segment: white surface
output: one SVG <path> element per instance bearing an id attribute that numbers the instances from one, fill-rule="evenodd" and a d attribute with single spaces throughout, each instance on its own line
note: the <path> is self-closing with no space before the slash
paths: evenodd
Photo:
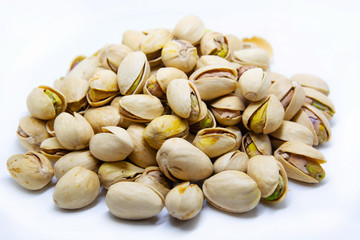
<path id="1" fill-rule="evenodd" d="M 123 1 L 27 1 L 1 1 L 0 6 L 0 102 L 1 106 L 0 199 L 0 239 L 183 239 L 291 239 L 337 239 L 351 236 L 355 238 L 360 222 L 360 158 L 358 142 L 359 130 L 359 66 L 360 62 L 359 1 L 223 1 L 135 1 L 131 3 Z M 173 27 L 179 19 L 189 13 L 196 14 L 204 21 L 207 27 L 225 33 L 231 33 L 241 37 L 259 35 L 267 39 L 273 46 L 275 55 L 271 69 L 287 76 L 300 72 L 312 73 L 328 81 L 331 91 L 330 97 L 336 105 L 337 112 L 332 122 L 332 140 L 320 147 L 329 162 L 324 167 L 328 174 L 323 183 L 316 185 L 307 185 L 290 182 L 288 198 L 278 205 L 260 205 L 255 209 L 245 214 L 229 214 L 221 212 L 205 204 L 202 213 L 193 220 L 182 222 L 170 218 L 165 209 L 158 217 L 142 221 L 124 221 L 112 217 L 106 207 L 104 199 L 106 191 L 102 191 L 96 202 L 87 208 L 75 211 L 64 211 L 55 207 L 51 198 L 55 181 L 43 190 L 32 192 L 23 189 L 11 178 L 6 169 L 6 160 L 12 154 L 25 152 L 17 141 L 15 133 L 20 118 L 27 113 L 25 101 L 31 89 L 39 85 L 52 85 L 54 80 L 64 75 L 73 57 L 80 54 L 90 55 L 107 43 L 120 43 L 123 32 L 128 29 L 139 30 L 156 27 Z"/>

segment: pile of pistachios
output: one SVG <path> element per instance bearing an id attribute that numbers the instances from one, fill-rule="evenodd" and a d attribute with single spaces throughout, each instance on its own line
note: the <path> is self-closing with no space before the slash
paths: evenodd
<path id="1" fill-rule="evenodd" d="M 329 87 L 325 81 L 311 74 L 296 74 L 290 78 L 268 70 L 274 52 L 271 45 L 262 37 L 242 38 L 209 30 L 197 16 L 189 15 L 180 20 L 173 29 L 158 28 L 141 31 L 130 30 L 123 33 L 122 43 L 107 44 L 91 56 L 78 56 L 71 63 L 67 73 L 55 81 L 53 87 L 41 86 L 34 88 L 27 97 L 27 107 L 30 115 L 21 118 L 17 132 L 18 140 L 28 152 L 11 156 L 6 163 L 12 177 L 23 187 L 30 190 L 37 190 L 45 187 L 55 177 L 57 182 L 53 194 L 53 201 L 57 207 L 67 209 L 79 209 L 91 204 L 98 196 L 101 188 L 106 189 L 106 204 L 112 214 L 123 219 L 146 219 L 159 214 L 165 206 L 170 215 L 181 220 L 192 219 L 200 213 L 205 198 L 208 203 L 224 211 L 238 213 L 249 211 L 255 208 L 259 202 L 277 203 L 285 200 L 288 190 L 288 178 L 307 183 L 318 183 L 324 179 L 325 171 L 321 165 L 326 162 L 325 156 L 314 147 L 330 140 L 331 133 L 329 122 L 335 112 L 334 106 L 328 97 Z"/>

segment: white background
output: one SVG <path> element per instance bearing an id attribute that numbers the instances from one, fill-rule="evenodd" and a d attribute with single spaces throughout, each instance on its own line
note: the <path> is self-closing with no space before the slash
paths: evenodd
<path id="1" fill-rule="evenodd" d="M 360 30 L 359 1 L 274 1 L 186 1 L 79 1 L 2 1 L 0 5 L 0 100 L 1 107 L 0 162 L 0 239 L 184 239 L 325 239 L 356 238 L 360 222 L 360 201 L 359 106 Z M 276 205 L 260 205 L 255 209 L 245 214 L 229 214 L 221 212 L 205 204 L 202 213 L 193 220 L 181 222 L 169 217 L 165 209 L 158 217 L 142 221 L 125 221 L 112 217 L 104 204 L 105 191 L 102 191 L 95 203 L 84 209 L 73 211 L 64 211 L 55 207 L 51 198 L 55 181 L 43 190 L 32 192 L 19 187 L 6 170 L 6 160 L 12 154 L 25 152 L 18 142 L 15 134 L 19 119 L 27 113 L 25 101 L 30 90 L 39 85 L 52 85 L 54 80 L 64 75 L 73 57 L 80 54 L 90 55 L 107 43 L 120 43 L 124 31 L 128 29 L 139 30 L 156 27 L 172 28 L 186 14 L 197 14 L 209 28 L 226 34 L 231 33 L 241 37 L 262 36 L 272 44 L 275 53 L 271 69 L 287 76 L 302 72 L 315 74 L 328 81 L 331 91 L 330 98 L 335 103 L 337 112 L 332 122 L 332 140 L 320 147 L 329 162 L 323 166 L 328 174 L 322 184 L 314 185 L 301 184 L 291 181 L 288 196 L 284 202 Z"/>

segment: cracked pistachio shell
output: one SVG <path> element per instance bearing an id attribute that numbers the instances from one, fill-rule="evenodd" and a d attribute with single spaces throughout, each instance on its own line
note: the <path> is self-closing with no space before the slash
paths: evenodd
<path id="1" fill-rule="evenodd" d="M 245 105 L 243 101 L 238 96 L 231 94 L 229 94 L 214 100 L 210 104 L 211 111 L 219 124 L 226 126 L 235 125 L 242 121 L 241 120 L 242 113 L 245 109 Z"/>
<path id="2" fill-rule="evenodd" d="M 168 103 L 170 107 L 176 114 L 182 118 L 188 119 L 190 122 L 194 122 L 201 116 L 202 108 L 200 95 L 193 83 L 185 79 L 175 79 L 169 83 L 166 94 L 167 96 Z"/>
<path id="3" fill-rule="evenodd" d="M 243 45 L 241 39 L 236 36 L 231 34 L 227 34 L 226 37 L 228 41 L 228 44 L 230 51 L 234 52 L 233 51 L 239 50 L 243 48 Z"/>
<path id="4" fill-rule="evenodd" d="M 156 158 L 156 151 L 148 144 L 143 136 L 143 131 L 144 133 L 145 126 L 140 124 L 131 124 L 127 129 L 127 131 L 131 138 L 134 144 L 134 149 L 130 154 L 128 157 L 130 161 L 138 166 L 145 168 L 146 167 L 152 166 L 156 166 L 157 165 Z"/>
<path id="5" fill-rule="evenodd" d="M 320 151 L 312 147 L 300 142 L 294 141 L 288 141 L 281 145 L 274 153 L 275 158 L 283 165 L 289 178 L 308 183 L 318 183 L 319 180 L 302 171 L 293 164 L 288 161 L 285 156 L 290 157 L 291 155 L 295 156 L 298 161 L 303 164 L 311 163 L 315 163 L 319 165 L 325 163 L 326 163 L 326 159 Z M 323 171 L 324 177 L 325 175 L 325 171 Z"/>
<path id="6" fill-rule="evenodd" d="M 68 72 L 65 78 L 69 77 L 70 78 L 78 78 L 86 80 L 89 80 L 93 75 L 95 71 L 100 65 L 100 61 L 99 57 L 95 56 L 91 56 L 84 59 L 75 66 L 72 70 Z"/>
<path id="7" fill-rule="evenodd" d="M 234 134 L 235 134 L 236 138 L 236 144 L 235 149 L 239 149 L 241 145 L 242 134 L 240 130 L 237 126 L 227 126 L 226 129 L 230 131 Z"/>
<path id="8" fill-rule="evenodd" d="M 200 130 L 206 128 L 215 128 L 216 126 L 216 120 L 214 116 L 211 111 L 207 108 L 207 106 L 205 102 L 201 101 L 201 108 L 202 110 L 199 117 L 196 121 L 189 123 L 190 131 L 191 133 L 195 134 Z"/>
<path id="9" fill-rule="evenodd" d="M 266 96 L 267 93 L 271 83 L 265 72 L 260 68 L 253 68 L 244 72 L 241 76 L 238 83 L 241 92 L 245 98 L 251 101 L 258 101 L 262 99 Z"/>
<path id="10" fill-rule="evenodd" d="M 82 61 L 87 58 L 85 55 L 80 55 L 76 57 L 72 60 L 72 61 L 70 65 L 69 70 L 70 71 L 78 64 Z"/>
<path id="11" fill-rule="evenodd" d="M 248 163 L 247 170 L 247 174 L 257 183 L 260 190 L 262 199 L 266 201 L 271 203 L 280 202 L 284 200 L 287 194 L 288 182 L 287 175 L 284 168 L 281 163 L 276 160 L 273 156 L 267 156 L 259 155 L 251 158 Z M 267 200 L 265 199 L 274 193 L 278 186 L 279 180 L 279 176 L 281 176 L 284 182 L 284 184 L 281 196 L 274 200 Z"/>
<path id="12" fill-rule="evenodd" d="M 236 69 L 227 66 L 215 65 L 206 66 L 199 69 L 192 73 L 188 80 L 193 81 L 200 94 L 202 100 L 211 100 L 224 95 L 230 93 L 235 90 L 238 86 L 236 81 L 237 77 L 237 73 Z"/>
<path id="13" fill-rule="evenodd" d="M 232 57 L 232 61 L 239 63 L 239 64 L 248 66 L 249 65 L 254 65 L 258 67 L 263 69 L 264 71 L 269 67 L 270 63 L 270 57 L 268 53 L 264 50 L 260 48 L 246 48 L 248 49 L 244 49 L 238 50 L 233 52 Z"/>
<path id="14" fill-rule="evenodd" d="M 182 71 L 176 68 L 172 67 L 164 67 L 158 69 L 155 74 L 154 74 L 150 77 L 149 77 L 144 86 L 143 91 L 146 94 L 152 95 L 161 99 L 166 99 L 165 95 L 167 90 L 167 87 L 170 82 L 175 79 L 187 79 L 187 75 Z"/>
<path id="15" fill-rule="evenodd" d="M 270 79 L 270 80 L 272 84 L 279 80 L 288 79 L 287 77 L 279 73 L 271 71 L 267 70 L 269 71 L 266 71 L 267 74 Z"/>
<path id="16" fill-rule="evenodd" d="M 201 130 L 197 133 L 195 138 L 193 142 L 194 146 L 195 146 L 206 154 L 209 158 L 217 157 L 231 151 L 235 150 L 238 145 L 238 137 L 235 133 L 228 129 L 224 128 L 216 127 L 218 128 L 206 128 Z M 241 135 L 240 138 L 241 140 Z"/>
<path id="17" fill-rule="evenodd" d="M 41 153 L 51 160 L 57 160 L 66 154 L 70 152 L 71 151 L 67 149 L 61 145 L 58 141 L 56 137 L 51 137 L 46 139 L 41 143 L 40 148 L 40 153 Z"/>
<path id="18" fill-rule="evenodd" d="M 78 166 L 73 168 L 63 175 L 58 181 L 55 187 L 53 194 L 53 200 L 56 206 L 60 208 L 67 209 L 78 209 L 86 206 L 90 204 L 95 200 L 99 193 L 100 189 L 100 182 L 98 177 L 95 172 L 83 167 Z"/>
<path id="19" fill-rule="evenodd" d="M 202 208 L 204 199 L 202 191 L 196 184 L 191 184 L 187 181 L 180 184 L 170 190 L 165 199 L 165 206 L 168 211 L 170 215 L 180 220 L 187 220 L 196 217 L 200 212 Z"/>
<path id="20" fill-rule="evenodd" d="M 272 47 L 268 41 L 261 37 L 258 36 L 254 36 L 250 38 L 243 38 L 242 41 L 244 43 L 251 43 L 255 44 L 258 48 L 260 48 L 264 50 L 269 54 L 270 58 L 273 58 L 273 51 Z"/>
<path id="21" fill-rule="evenodd" d="M 88 147 L 91 137 L 95 134 L 91 126 L 87 120 L 82 116 L 74 111 L 74 115 L 68 114 L 70 113 L 63 112 L 55 119 L 54 126 L 56 136 L 59 143 L 67 149 L 74 150 L 79 150 Z"/>
<path id="22" fill-rule="evenodd" d="M 119 123 L 121 118 L 118 109 L 112 106 L 101 106 L 103 107 L 95 108 L 90 108 L 86 110 L 84 115 L 85 119 L 89 122 L 93 129 L 96 135 L 97 132 L 98 133 L 102 132 L 102 127 L 111 126 L 117 126 Z"/>
<path id="23" fill-rule="evenodd" d="M 32 116 L 42 120 L 49 120 L 54 118 L 61 113 L 65 111 L 67 106 L 67 102 L 66 98 L 63 93 L 54 89 L 50 87 L 44 86 L 40 86 L 33 89 L 28 96 L 26 101 L 27 107 L 29 112 Z"/>
<path id="24" fill-rule="evenodd" d="M 18 139 L 20 143 L 26 150 L 31 151 L 39 151 L 41 143 L 46 139 L 50 137 L 50 136 L 47 131 L 46 128 L 45 122 L 34 117 L 30 116 L 25 116 L 20 119 L 17 132 L 16 132 Z"/>
<path id="25" fill-rule="evenodd" d="M 258 134 L 268 134 L 275 131 L 279 128 L 283 120 L 284 116 L 284 110 L 282 105 L 278 99 L 275 95 L 269 95 L 262 100 L 255 102 L 251 102 L 249 106 L 245 110 L 243 113 L 242 120 L 245 127 L 250 130 Z"/>
<path id="26" fill-rule="evenodd" d="M 148 167 L 144 170 L 144 171 L 139 177 L 135 179 L 135 182 L 138 182 L 144 184 L 153 189 L 157 191 L 165 198 L 168 192 L 169 192 L 173 185 L 171 181 L 161 172 L 159 167 L 152 166 Z"/>
<path id="27" fill-rule="evenodd" d="M 310 74 L 299 73 L 292 76 L 291 79 L 299 83 L 301 86 L 311 88 L 321 92 L 325 95 L 328 96 L 330 91 L 327 82 L 320 78 L 314 75 Z"/>
<path id="28" fill-rule="evenodd" d="M 126 129 L 127 128 L 132 124 L 136 123 L 127 119 L 123 116 L 120 113 L 120 107 L 119 100 L 124 96 L 118 96 L 114 98 L 111 103 L 110 106 L 115 107 L 117 109 L 117 113 L 118 111 L 120 117 L 118 125 L 119 126 Z"/>
<path id="29" fill-rule="evenodd" d="M 144 34 L 141 32 L 132 30 L 128 30 L 124 32 L 122 38 L 122 44 L 126 45 L 127 46 L 134 51 L 138 51 L 140 46 L 141 41 L 145 38 L 145 34 Z"/>
<path id="30" fill-rule="evenodd" d="M 113 162 L 103 163 L 100 167 L 98 173 L 100 180 L 101 184 L 104 188 L 109 189 L 110 186 L 118 182 L 125 181 L 133 181 L 139 177 L 144 171 L 144 169 L 130 163 L 126 161 L 121 161 L 117 162 Z"/>
<path id="31" fill-rule="evenodd" d="M 123 60 L 119 66 L 117 74 L 119 88 L 122 95 L 127 95 L 136 94 L 141 92 L 146 81 L 150 74 L 150 67 L 148 62 L 144 53 L 139 51 L 135 51 L 137 52 L 132 52 L 127 55 Z"/>
<path id="32" fill-rule="evenodd" d="M 29 190 L 37 190 L 41 189 L 47 185 L 51 180 L 54 174 L 52 166 L 49 160 L 43 155 L 36 152 L 30 151 L 23 154 L 16 154 L 11 156 L 7 161 L 7 168 L 10 174 L 16 181 L 20 185 L 25 188 Z"/>
<path id="33" fill-rule="evenodd" d="M 179 69 L 187 73 L 193 70 L 199 57 L 198 58 L 197 49 L 190 42 L 183 40 L 175 39 L 177 40 L 172 40 L 167 42 L 162 49 L 161 56 L 163 64 L 167 67 L 174 67 Z"/>
<path id="34" fill-rule="evenodd" d="M 333 116 L 335 113 L 335 109 L 334 105 L 330 99 L 324 94 L 318 91 L 311 88 L 305 87 L 303 87 L 303 88 L 305 92 L 305 102 L 310 104 L 318 109 L 326 116 L 328 120 L 331 120 Z"/>
<path id="35" fill-rule="evenodd" d="M 277 148 L 283 143 L 287 141 L 296 141 L 301 142 L 310 146 L 314 145 L 313 144 L 313 135 L 311 131 L 306 127 L 298 123 L 284 120 L 279 128 L 274 132 L 270 133 L 271 139 L 271 143 L 273 148 Z"/>
<path id="36" fill-rule="evenodd" d="M 51 119 L 51 120 L 46 121 L 46 129 L 48 133 L 49 134 L 54 137 L 55 137 L 54 124 L 55 119 Z"/>
<path id="37" fill-rule="evenodd" d="M 54 167 L 54 174 L 57 179 L 59 179 L 70 170 L 75 167 L 79 166 L 88 169 L 92 171 L 97 172 L 99 168 L 99 162 L 96 158 L 91 155 L 90 151 L 86 150 L 84 151 L 76 151 L 70 152 L 63 156 L 55 162 Z"/>
<path id="38" fill-rule="evenodd" d="M 146 219 L 155 216 L 161 212 L 164 206 L 164 200 L 159 194 L 149 187 L 143 184 L 135 182 L 119 182 L 112 185 L 107 192 L 105 201 L 107 206 L 112 214 L 117 217 L 122 219 L 135 220 Z"/>
<path id="39" fill-rule="evenodd" d="M 164 111 L 164 108 L 161 102 L 158 98 L 151 95 L 141 94 L 135 94 L 131 95 L 124 96 L 119 100 L 120 108 L 120 114 L 129 120 L 134 122 L 138 122 L 142 123 L 149 122 L 154 119 L 162 115 Z"/>
<path id="40" fill-rule="evenodd" d="M 293 121 L 302 125 L 308 128 L 312 133 L 314 138 L 313 143 L 314 146 L 316 146 L 328 141 L 330 141 L 329 140 L 331 136 L 331 131 L 330 124 L 328 120 L 322 112 L 316 108 L 310 105 L 305 103 L 296 115 L 292 120 Z"/>
<path id="41" fill-rule="evenodd" d="M 227 212 L 238 213 L 246 212 L 251 210 L 256 207 L 260 200 L 261 194 L 260 190 L 257 185 L 257 183 L 246 174 L 242 172 L 234 170 L 228 170 L 216 174 L 213 176 L 205 180 L 202 189 L 206 199 L 209 203 L 215 207 Z"/>
<path id="42" fill-rule="evenodd" d="M 123 44 L 113 44 L 106 48 L 106 49 L 105 53 L 100 60 L 102 65 L 108 69 L 109 69 L 116 73 L 121 62 L 122 62 L 126 55 L 132 52 L 131 48 Z"/>
<path id="43" fill-rule="evenodd" d="M 213 170 L 213 166 L 208 156 L 203 152 L 187 141 L 183 139 L 179 138 L 173 138 L 166 140 L 157 153 L 156 159 L 161 171 L 165 174 L 165 176 L 174 181 L 179 181 L 183 180 L 188 181 L 197 181 L 202 180 L 208 177 L 212 174 Z"/>
<path id="44" fill-rule="evenodd" d="M 227 58 L 230 54 L 227 37 L 218 32 L 213 31 L 209 31 L 205 33 L 200 42 L 200 49 L 201 55 L 216 55 L 220 57 Z"/>
<path id="45" fill-rule="evenodd" d="M 190 42 L 191 44 L 196 45 L 198 44 L 205 33 L 206 29 L 205 25 L 204 24 L 199 17 L 198 17 L 194 15 L 188 15 L 183 18 L 178 22 L 173 30 L 173 34 L 176 38 L 185 40 Z"/>
<path id="46" fill-rule="evenodd" d="M 230 152 L 229 152 L 221 156 L 215 160 L 214 165 L 214 172 L 215 174 L 223 171 L 230 170 L 237 170 L 242 172 L 246 172 L 249 158 L 247 154 L 238 150 Z"/>
<path id="47" fill-rule="evenodd" d="M 252 132 L 248 132 L 243 136 L 241 146 L 241 150 L 246 153 L 249 157 L 250 158 L 257 155 L 272 155 L 272 151 L 271 142 L 269 136 L 266 134 L 256 134 Z"/>
<path id="48" fill-rule="evenodd" d="M 197 70 L 203 67 L 207 66 L 216 65 L 227 66 L 232 67 L 232 64 L 227 60 L 223 58 L 216 55 L 202 55 L 197 61 L 196 65 L 195 70 Z"/>
<path id="49" fill-rule="evenodd" d="M 126 130 L 120 127 L 114 126 L 102 127 L 103 132 L 96 134 L 91 138 L 89 146 L 90 151 L 92 155 L 100 160 L 107 162 L 111 162 L 123 160 L 133 151 L 134 147 L 133 141 Z"/>
<path id="50" fill-rule="evenodd" d="M 274 94 L 279 99 L 285 110 L 284 120 L 291 120 L 300 109 L 304 102 L 305 98 L 305 94 L 304 90 L 297 82 L 287 79 L 279 79 L 279 80 L 272 84 L 268 92 L 270 94 Z"/>
<path id="51" fill-rule="evenodd" d="M 151 121 L 146 127 L 143 132 L 143 136 L 146 142 L 153 148 L 158 150 L 167 139 L 175 137 L 185 138 L 188 135 L 189 131 L 188 121 L 179 117 L 175 115 L 163 115 Z"/>

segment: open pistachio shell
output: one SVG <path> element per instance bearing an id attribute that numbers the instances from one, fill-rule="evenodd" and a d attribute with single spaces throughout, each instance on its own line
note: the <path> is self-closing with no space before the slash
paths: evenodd
<path id="1" fill-rule="evenodd" d="M 50 160 L 57 160 L 65 155 L 71 151 L 67 149 L 61 145 L 58 141 L 56 137 L 50 137 L 52 138 L 48 138 L 43 141 L 40 146 L 40 152 L 44 155 Z"/>
<path id="2" fill-rule="evenodd" d="M 55 119 L 51 119 L 51 120 L 46 121 L 46 129 L 49 134 L 54 137 L 55 137 L 54 124 Z"/>
<path id="3" fill-rule="evenodd" d="M 106 50 L 103 56 L 100 60 L 101 64 L 108 69 L 109 69 L 116 73 L 121 62 L 122 62 L 126 55 L 132 52 L 131 48 L 123 44 L 111 44 Z"/>
<path id="4" fill-rule="evenodd" d="M 268 92 L 269 94 L 273 94 L 278 97 L 285 110 L 285 113 L 284 120 L 288 120 L 292 119 L 299 110 L 303 104 L 305 99 L 305 93 L 303 88 L 296 82 L 291 80 L 285 79 L 281 79 L 277 81 L 270 87 L 270 88 Z"/>
<path id="5" fill-rule="evenodd" d="M 235 133 L 230 130 L 225 128 L 221 128 L 217 127 L 218 128 L 206 128 L 199 131 L 194 139 L 193 144 L 211 158 L 219 156 L 236 149 L 238 137 Z"/>
<path id="6" fill-rule="evenodd" d="M 200 49 L 201 55 L 216 55 L 220 57 L 227 58 L 230 54 L 227 37 L 218 32 L 210 31 L 209 31 L 205 33 L 200 42 Z"/>
<path id="7" fill-rule="evenodd" d="M 117 162 L 111 162 L 103 163 L 100 167 L 98 173 L 101 184 L 104 188 L 109 189 L 110 186 L 118 182 L 125 181 L 135 181 L 144 171 L 144 169 L 130 163 L 126 161 L 121 161 Z"/>
<path id="8" fill-rule="evenodd" d="M 261 37 L 257 36 L 254 36 L 250 38 L 244 38 L 243 37 L 242 42 L 247 43 L 252 43 L 256 44 L 256 46 L 260 48 L 266 50 L 269 55 L 271 59 L 273 56 L 273 51 L 272 47 L 268 41 Z"/>
<path id="9" fill-rule="evenodd" d="M 94 108 L 90 108 L 86 110 L 84 115 L 85 119 L 89 122 L 93 129 L 95 133 L 98 133 L 102 131 L 102 127 L 111 126 L 116 126 L 119 124 L 120 120 L 120 115 L 118 109 L 112 106 L 101 106 L 103 107 Z"/>
<path id="10" fill-rule="evenodd" d="M 236 81 L 237 77 L 237 73 L 235 69 L 231 67 L 218 65 L 209 65 L 211 66 L 206 66 L 199 69 L 194 72 L 189 78 L 189 79 L 193 81 L 201 96 L 202 100 L 211 100 L 224 95 L 230 93 L 235 90 L 238 86 Z"/>
<path id="11" fill-rule="evenodd" d="M 257 185 L 257 183 L 246 174 L 242 172 L 234 170 L 226 170 L 228 171 L 223 171 L 205 180 L 203 186 L 202 185 L 203 192 L 208 202 L 212 205 L 222 210 L 227 212 L 238 213 L 246 212 L 251 210 L 256 207 L 260 200 L 261 194 L 260 190 Z"/>
<path id="12" fill-rule="evenodd" d="M 120 114 L 131 121 L 136 122 L 149 122 L 157 117 L 161 116 L 164 112 L 164 108 L 160 100 L 152 95 L 138 94 L 134 94 L 132 95 L 124 96 L 119 100 L 120 108 Z"/>
<path id="13" fill-rule="evenodd" d="M 313 88 L 304 87 L 305 95 L 306 95 L 305 102 L 320 110 L 330 121 L 335 113 L 335 108 L 332 102 L 327 96 L 316 90 L 312 89 Z"/>
<path id="14" fill-rule="evenodd" d="M 101 64 L 100 61 L 99 57 L 95 56 L 91 56 L 84 59 L 80 62 L 73 68 L 67 74 L 65 78 L 69 78 L 68 77 L 72 79 L 75 78 L 77 79 L 78 78 L 86 80 L 89 80 L 93 75 L 95 71 L 100 65 Z"/>
<path id="15" fill-rule="evenodd" d="M 225 154 L 216 159 L 214 163 L 214 172 L 215 174 L 226 170 L 237 170 L 242 172 L 246 172 L 249 158 L 246 153 L 237 150 Z"/>
<path id="16" fill-rule="evenodd" d="M 292 76 L 291 79 L 297 82 L 302 86 L 311 88 L 321 92 L 327 96 L 329 93 L 330 92 L 328 84 L 322 79 L 316 76 L 311 74 L 306 74 L 300 73 Z"/>
<path id="17" fill-rule="evenodd" d="M 161 171 L 170 179 L 174 181 L 178 181 L 182 180 L 189 181 L 197 181 L 202 180 L 208 177 L 212 174 L 213 170 L 213 166 L 208 156 L 200 150 L 187 141 L 181 138 L 173 138 L 166 140 L 157 153 L 156 159 Z"/>
<path id="18" fill-rule="evenodd" d="M 298 141 L 308 145 L 311 146 L 313 145 L 313 135 L 311 131 L 306 127 L 298 123 L 284 120 L 279 128 L 274 132 L 270 133 L 272 146 L 273 148 L 277 148 L 283 143 L 287 141 Z"/>
<path id="19" fill-rule="evenodd" d="M 244 135 L 242 139 L 241 148 L 242 151 L 246 153 L 249 157 L 249 158 L 253 157 L 257 155 L 271 155 L 272 151 L 270 139 L 268 135 L 260 134 L 256 134 L 250 131 Z"/>
<path id="20" fill-rule="evenodd" d="M 224 58 L 220 57 L 216 55 L 202 55 L 197 61 L 196 65 L 195 70 L 197 70 L 203 67 L 213 65 L 217 65 L 233 67 L 231 63 L 232 62 L 230 62 Z"/>
<path id="21" fill-rule="evenodd" d="M 320 165 L 321 164 L 326 162 L 326 160 L 321 152 L 314 148 L 303 143 L 295 141 L 288 141 L 280 146 L 274 153 L 275 158 L 283 165 L 289 178 L 308 183 L 317 183 L 322 180 L 323 180 L 325 176 L 325 172 Z"/>
<path id="22" fill-rule="evenodd" d="M 214 100 L 210 103 L 211 111 L 218 122 L 220 124 L 226 126 L 235 125 L 242 121 L 241 120 L 242 113 L 245 109 L 245 105 L 243 101 L 238 96 L 231 94 L 229 94 Z"/>
<path id="23" fill-rule="evenodd" d="M 70 71 L 78 64 L 85 59 L 86 59 L 86 56 L 84 55 L 78 55 L 80 56 L 76 56 L 72 61 L 70 65 L 69 70 Z"/>
<path id="24" fill-rule="evenodd" d="M 265 72 L 260 68 L 253 68 L 244 72 L 241 76 L 239 80 L 239 86 L 240 90 L 245 98 L 251 101 L 258 101 L 265 97 L 270 86 L 270 80 L 267 76 Z"/>
<path id="25" fill-rule="evenodd" d="M 272 84 L 279 80 L 287 79 L 287 77 L 279 73 L 267 70 L 266 72 L 268 76 L 269 77 Z"/>
<path id="26" fill-rule="evenodd" d="M 49 120 L 54 118 L 62 112 L 66 110 L 67 102 L 66 98 L 63 93 L 54 89 L 50 87 L 44 86 L 40 86 L 33 89 L 31 93 L 28 96 L 26 101 L 27 107 L 29 111 L 32 116 L 42 120 Z"/>
<path id="27" fill-rule="evenodd" d="M 175 38 L 182 39 L 189 41 L 191 44 L 196 45 L 199 43 L 204 34 L 206 30 L 206 28 L 204 24 L 199 17 L 198 17 L 194 15 L 188 15 L 183 18 L 177 23 L 172 32 Z"/>
<path id="28" fill-rule="evenodd" d="M 194 134 L 195 134 L 200 130 L 206 128 L 215 128 L 216 126 L 216 120 L 214 116 L 211 111 L 207 108 L 207 106 L 205 102 L 201 101 L 201 108 L 202 110 L 198 119 L 197 120 L 190 123 L 189 122 L 190 132 Z"/>
<path id="29" fill-rule="evenodd" d="M 277 161 L 273 156 L 256 156 L 249 159 L 247 173 L 257 184 L 261 192 L 262 201 L 263 200 L 270 203 L 280 202 L 284 200 L 287 194 L 288 182 L 287 175 L 284 168 L 281 163 Z"/>
<path id="30" fill-rule="evenodd" d="M 243 45 L 241 39 L 236 36 L 232 34 L 227 34 L 226 37 L 228 41 L 228 45 L 231 52 L 242 49 Z"/>
<path id="31" fill-rule="evenodd" d="M 269 66 L 270 62 L 270 57 L 267 51 L 264 50 L 260 48 L 247 48 L 249 49 L 244 49 L 238 50 L 233 52 L 232 57 L 232 61 L 236 62 L 242 65 L 254 65 L 261 68 L 265 71 Z"/>
<path id="32" fill-rule="evenodd" d="M 141 41 L 145 38 L 145 34 L 144 34 L 141 32 L 132 30 L 128 30 L 124 32 L 122 38 L 122 43 L 130 48 L 134 51 L 138 51 L 140 46 Z"/>
<path id="33" fill-rule="evenodd" d="M 146 80 L 149 76 L 150 72 L 150 67 L 148 62 L 144 53 L 139 51 L 137 51 L 128 54 L 123 60 L 119 66 L 117 74 L 118 80 L 118 84 L 120 91 L 122 95 L 129 95 L 139 93 L 141 93 Z"/>

